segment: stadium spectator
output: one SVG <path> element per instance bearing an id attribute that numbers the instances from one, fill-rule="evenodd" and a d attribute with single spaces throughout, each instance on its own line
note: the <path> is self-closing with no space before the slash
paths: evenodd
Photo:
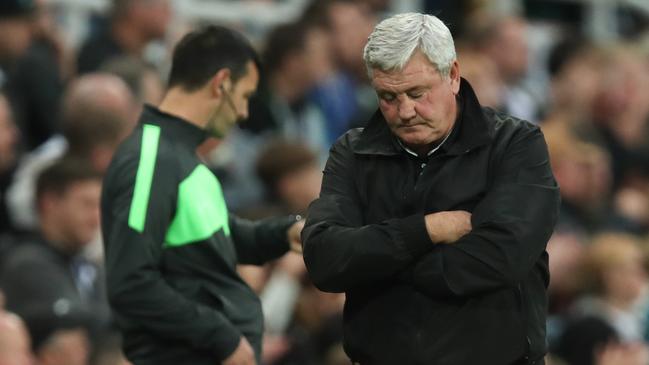
<path id="1" fill-rule="evenodd" d="M 96 71 L 100 68 L 101 64 L 116 56 L 127 55 L 142 59 L 145 47 L 152 41 L 161 39 L 165 36 L 172 13 L 170 0 L 112 0 L 112 5 L 109 22 L 106 27 L 98 30 L 87 39 L 80 49 L 77 61 L 77 69 L 80 74 Z"/>
<path id="2" fill-rule="evenodd" d="M 479 29 L 472 31 L 476 33 L 474 43 L 476 48 L 493 61 L 496 66 L 498 76 L 505 87 L 503 111 L 519 118 L 533 122 L 538 122 L 540 111 L 540 105 L 546 100 L 539 100 L 535 88 L 531 87 L 525 78 L 529 71 L 529 25 L 525 19 L 514 17 L 496 17 L 485 21 Z"/>
<path id="3" fill-rule="evenodd" d="M 4 260 L 0 274 L 0 286 L 5 294 L 7 308 L 25 317 L 28 322 L 34 307 L 49 309 L 53 308 L 57 315 L 59 309 L 65 312 L 74 310 L 93 318 L 93 329 L 101 330 L 108 325 L 110 315 L 105 294 L 102 270 L 83 256 L 82 251 L 99 233 L 99 204 L 101 185 L 101 175 L 81 160 L 66 158 L 55 163 L 44 170 L 37 180 L 37 206 L 39 217 L 39 224 L 37 234 L 17 244 Z"/>
<path id="4" fill-rule="evenodd" d="M 22 144 L 27 151 L 32 150 L 44 142 L 53 135 L 60 132 L 60 104 L 64 91 L 64 84 L 70 75 L 72 52 L 55 20 L 51 10 L 52 5 L 44 0 L 34 0 L 37 6 L 35 12 L 33 26 L 33 38 L 28 48 L 17 61 L 7 83 L 7 92 L 15 111 L 16 119 L 22 133 Z"/>
<path id="5" fill-rule="evenodd" d="M 36 176 L 47 166 L 57 159 L 67 154 L 82 160 L 87 160 L 90 167 L 97 171 L 102 172 L 106 169 L 119 142 L 130 132 L 135 122 L 136 114 L 140 107 L 135 101 L 125 83 L 115 76 L 104 74 L 88 74 L 77 79 L 69 85 L 64 98 L 62 108 L 62 134 L 55 135 L 38 148 L 22 158 L 7 193 L 7 203 L 13 223 L 18 229 L 29 230 L 37 226 L 37 221 L 34 202 Z"/>
<path id="6" fill-rule="evenodd" d="M 163 88 L 162 81 L 158 72 L 154 67 L 141 60 L 131 56 L 121 56 L 109 60 L 100 66 L 100 72 L 114 75 L 120 77 L 127 85 L 138 104 L 157 104 L 162 100 Z"/>
<path id="7" fill-rule="evenodd" d="M 8 77 L 18 58 L 25 53 L 31 42 L 34 23 L 33 17 L 36 9 L 36 3 L 32 0 L 5 0 L 0 3 L 0 87 L 4 87 Z"/>

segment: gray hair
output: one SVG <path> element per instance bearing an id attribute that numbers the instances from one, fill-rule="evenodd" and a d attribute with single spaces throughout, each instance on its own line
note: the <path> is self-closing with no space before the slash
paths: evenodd
<path id="1" fill-rule="evenodd" d="M 372 77 L 372 71 L 376 68 L 384 71 L 401 70 L 410 59 L 417 49 L 422 51 L 443 77 L 448 77 L 453 63 L 456 59 L 456 53 L 453 39 L 449 29 L 441 20 L 434 16 L 417 13 L 403 13 L 388 18 L 380 22 L 369 37 L 364 50 L 364 60 L 370 77 Z"/>

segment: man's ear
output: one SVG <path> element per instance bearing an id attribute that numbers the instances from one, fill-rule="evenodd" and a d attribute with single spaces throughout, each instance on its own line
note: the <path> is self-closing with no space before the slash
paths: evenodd
<path id="1" fill-rule="evenodd" d="M 222 93 L 222 88 L 228 89 L 232 87 L 231 82 L 231 77 L 230 79 L 231 73 L 229 68 L 223 68 L 216 72 L 210 81 L 209 86 L 210 84 L 210 90 L 213 96 L 220 98 Z"/>
<path id="2" fill-rule="evenodd" d="M 449 73 L 449 77 L 453 94 L 456 95 L 459 93 L 460 83 L 460 71 L 459 64 L 457 60 L 455 60 L 452 65 Z"/>

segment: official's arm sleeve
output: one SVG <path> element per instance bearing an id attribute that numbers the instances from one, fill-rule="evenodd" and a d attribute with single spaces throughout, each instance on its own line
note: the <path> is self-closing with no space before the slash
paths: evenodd
<path id="1" fill-rule="evenodd" d="M 403 218 L 391 219 L 378 224 L 364 224 L 362 209 L 354 182 L 355 156 L 348 146 L 348 142 L 344 136 L 332 148 L 325 169 L 320 197 L 310 206 L 305 227 L 302 233 L 304 257 L 310 276 L 316 286 L 323 291 L 336 292 L 343 292 L 355 286 L 370 284 L 394 275 L 415 258 L 432 247 L 426 228 L 423 213 Z"/>
<path id="2" fill-rule="evenodd" d="M 233 241 L 237 252 L 238 262 L 242 264 L 249 264 L 260 265 L 270 260 L 277 258 L 285 253 L 289 250 L 289 245 L 287 235 L 287 231 L 290 226 L 296 222 L 295 217 L 275 217 L 254 221 L 246 220 L 230 214 L 229 219 L 229 223 Z"/>
<path id="3" fill-rule="evenodd" d="M 135 180 L 147 181 L 147 173 L 138 171 L 138 162 L 135 158 L 115 162 L 105 181 L 102 202 L 104 239 L 106 251 L 107 289 L 110 303 L 120 322 L 132 328 L 138 328 L 172 341 L 185 342 L 197 349 L 212 351 L 218 360 L 224 359 L 235 350 L 240 340 L 241 334 L 221 312 L 188 299 L 170 287 L 160 273 L 160 266 L 165 234 L 175 210 L 177 184 L 175 160 L 162 154 L 157 157 L 151 180 L 147 185 Z M 143 199 L 142 194 L 147 194 L 148 187 L 148 199 Z"/>
<path id="4" fill-rule="evenodd" d="M 494 173 L 494 183 L 485 197 L 474 210 L 472 216 L 473 230 L 451 245 L 438 245 L 418 261 L 413 270 L 413 279 L 418 289 L 433 296 L 466 296 L 507 287 L 514 287 L 524 280 L 545 249 L 556 222 L 560 200 L 558 188 L 551 171 L 547 149 L 543 136 L 538 128 L 530 126 L 513 137 Z"/>

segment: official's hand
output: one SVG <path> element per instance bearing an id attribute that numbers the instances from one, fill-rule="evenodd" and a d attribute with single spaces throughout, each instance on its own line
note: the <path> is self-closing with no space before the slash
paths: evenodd
<path id="1" fill-rule="evenodd" d="M 471 213 L 464 211 L 441 211 L 443 212 L 432 213 L 425 216 L 426 228 L 430 238 L 435 243 L 453 243 L 463 236 L 470 232 L 472 228 L 471 223 Z"/>
<path id="2" fill-rule="evenodd" d="M 239 344 L 235 351 L 227 358 L 222 362 L 222 365 L 256 365 L 254 351 L 249 343 L 245 337 L 241 337 Z"/>
<path id="3" fill-rule="evenodd" d="M 297 253 L 302 253 L 301 232 L 304 226 L 304 220 L 299 220 L 289 227 L 287 231 L 287 236 L 290 246 L 290 250 Z"/>

